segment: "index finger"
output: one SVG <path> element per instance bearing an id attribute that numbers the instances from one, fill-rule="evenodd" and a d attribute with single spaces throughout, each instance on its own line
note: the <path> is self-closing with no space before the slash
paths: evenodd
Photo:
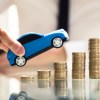
<path id="1" fill-rule="evenodd" d="M 4 44 L 10 49 L 17 55 L 19 56 L 23 56 L 25 52 L 24 48 L 18 41 L 14 40 L 9 36 L 8 36 L 7 32 L 0 28 L 0 39 L 3 44 Z"/>

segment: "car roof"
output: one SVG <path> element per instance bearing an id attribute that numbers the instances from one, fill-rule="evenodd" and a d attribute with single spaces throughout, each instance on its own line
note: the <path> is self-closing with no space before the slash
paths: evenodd
<path id="1" fill-rule="evenodd" d="M 18 37 L 18 41 L 22 44 L 24 44 L 33 40 L 35 40 L 44 36 L 45 35 L 33 32 L 28 32 L 30 33 L 27 33 L 19 38 Z"/>

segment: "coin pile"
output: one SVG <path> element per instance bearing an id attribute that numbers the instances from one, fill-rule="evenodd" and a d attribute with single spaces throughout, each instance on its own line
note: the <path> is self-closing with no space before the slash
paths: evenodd
<path id="1" fill-rule="evenodd" d="M 73 52 L 72 55 L 72 79 L 84 79 L 85 77 L 85 58 L 86 60 L 85 53 L 83 52 Z"/>
<path id="2" fill-rule="evenodd" d="M 38 79 L 50 79 L 51 75 L 51 71 L 47 70 L 42 70 L 44 71 L 38 71 Z"/>
<path id="3" fill-rule="evenodd" d="M 89 77 L 93 79 L 100 79 L 100 39 L 98 38 L 91 38 L 89 41 Z"/>
<path id="4" fill-rule="evenodd" d="M 63 79 L 67 79 L 67 67 L 66 62 L 54 62 L 54 76 L 55 80 Z"/>
<path id="5" fill-rule="evenodd" d="M 34 76 L 22 76 L 20 77 L 21 81 L 22 82 L 27 82 L 34 81 Z"/>
<path id="6" fill-rule="evenodd" d="M 54 90 L 55 88 L 55 94 L 56 96 L 60 96 L 63 97 L 68 96 L 68 91 L 67 80 L 55 80 L 55 85 L 54 83 L 55 87 Z"/>

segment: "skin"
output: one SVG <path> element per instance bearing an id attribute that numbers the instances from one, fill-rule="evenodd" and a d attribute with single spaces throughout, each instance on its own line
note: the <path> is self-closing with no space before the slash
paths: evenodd
<path id="1" fill-rule="evenodd" d="M 12 37 L 9 37 L 9 36 L 5 30 L 1 28 L 0 29 L 0 48 L 4 50 L 6 52 L 8 52 L 8 49 L 11 49 L 15 54 L 19 56 L 23 56 L 25 52 L 24 47 L 17 41 L 10 38 Z"/>

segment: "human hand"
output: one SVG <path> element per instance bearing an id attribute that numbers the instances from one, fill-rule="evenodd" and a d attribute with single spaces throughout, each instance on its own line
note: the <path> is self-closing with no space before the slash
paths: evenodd
<path id="1" fill-rule="evenodd" d="M 0 49 L 2 49 L 6 52 L 8 52 L 9 49 L 11 49 L 15 54 L 19 56 L 23 56 L 25 52 L 24 48 L 18 41 L 14 40 L 8 35 L 6 31 L 4 31 L 1 27 L 0 29 Z"/>

